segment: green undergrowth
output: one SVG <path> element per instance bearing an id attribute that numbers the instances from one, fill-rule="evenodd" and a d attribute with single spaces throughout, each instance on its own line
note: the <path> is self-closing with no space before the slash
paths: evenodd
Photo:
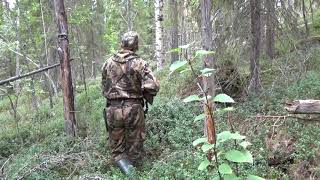
<path id="1" fill-rule="evenodd" d="M 38 111 L 33 110 L 28 103 L 29 96 L 23 94 L 18 107 L 19 117 L 18 122 L 13 119 L 8 100 L 4 97 L 0 102 L 1 107 L 0 112 L 0 167 L 9 158 L 4 168 L 4 174 L 7 179 L 14 179 L 24 177 L 28 179 L 59 179 L 71 177 L 75 179 L 88 179 L 98 177 L 109 179 L 126 179 L 119 170 L 109 161 L 110 153 L 107 144 L 108 137 L 103 118 L 102 111 L 105 106 L 105 99 L 101 96 L 100 81 L 90 80 L 87 91 L 79 84 L 76 91 L 76 113 L 78 129 L 78 137 L 73 143 L 64 135 L 64 127 L 62 97 L 54 97 L 54 109 L 50 109 L 48 100 L 43 100 Z M 247 136 L 248 140 L 253 143 L 250 149 L 254 156 L 254 164 L 242 166 L 243 171 L 270 179 L 282 178 L 289 179 L 296 173 L 303 162 L 307 163 L 309 168 L 303 170 L 313 172 L 315 177 L 319 177 L 320 141 L 320 131 L 319 124 L 301 121 L 288 117 L 284 119 L 269 119 L 257 118 L 262 115 L 277 116 L 284 116 L 288 114 L 283 108 L 286 101 L 298 99 L 316 99 L 320 97 L 319 49 L 315 48 L 307 52 L 297 51 L 277 59 L 272 62 L 264 60 L 262 64 L 262 80 L 263 90 L 260 97 L 248 97 L 238 98 L 235 106 L 236 110 L 229 117 L 233 123 L 234 128 Z M 200 105 L 183 103 L 180 99 L 195 92 L 197 87 L 190 87 L 193 81 L 191 73 L 186 75 L 175 74 L 169 75 L 168 67 L 157 74 L 161 82 L 161 90 L 154 103 L 149 109 L 146 122 L 147 130 L 147 139 L 145 143 L 146 156 L 144 166 L 134 174 L 142 179 L 208 179 L 215 176 L 216 171 L 212 167 L 207 171 L 199 171 L 198 166 L 204 157 L 196 148 L 192 146 L 192 142 L 203 135 L 203 121 L 194 122 L 194 117 L 202 112 Z M 227 115 L 216 115 L 218 133 L 230 129 Z M 278 165 L 270 165 L 270 157 L 275 154 L 283 157 L 290 151 L 287 162 L 282 162 Z M 284 146 L 285 141 L 290 146 Z"/>

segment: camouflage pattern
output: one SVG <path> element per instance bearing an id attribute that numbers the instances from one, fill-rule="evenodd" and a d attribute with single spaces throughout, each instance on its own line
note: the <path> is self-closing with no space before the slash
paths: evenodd
<path id="1" fill-rule="evenodd" d="M 111 106 L 107 107 L 107 119 L 109 131 L 109 146 L 111 150 L 112 154 L 112 158 L 115 162 L 121 159 L 129 159 L 132 163 L 137 164 L 141 161 L 144 154 L 143 145 L 145 138 L 145 125 L 144 114 L 142 104 L 128 102 L 122 105 L 118 106 Z"/>
<path id="2" fill-rule="evenodd" d="M 131 31 L 126 33 L 121 37 L 121 47 L 124 49 L 133 51 L 137 51 L 139 49 L 138 44 L 138 34 L 135 32 Z"/>
<path id="3" fill-rule="evenodd" d="M 154 96 L 159 90 L 159 84 L 152 72 L 144 60 L 143 60 L 137 55 L 133 52 L 128 50 L 122 50 L 106 61 L 102 69 L 102 85 L 103 95 L 108 99 L 115 99 L 138 98 L 143 98 L 145 92 Z"/>
<path id="4" fill-rule="evenodd" d="M 143 102 L 144 94 L 147 93 L 150 95 L 155 96 L 159 89 L 159 84 L 146 62 L 133 52 L 127 49 L 123 49 L 117 53 L 106 61 L 102 69 L 102 93 L 107 99 L 107 104 L 106 113 L 109 136 L 109 146 L 112 152 L 112 159 L 115 161 L 125 158 L 130 159 L 134 164 L 140 161 L 143 154 L 143 143 L 145 139 L 145 123 L 143 107 Z"/>

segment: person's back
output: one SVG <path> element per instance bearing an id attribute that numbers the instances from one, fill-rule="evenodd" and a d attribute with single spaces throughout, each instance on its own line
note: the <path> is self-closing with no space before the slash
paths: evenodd
<path id="1" fill-rule="evenodd" d="M 112 57 L 107 60 L 104 65 L 102 71 L 102 92 L 107 101 L 107 107 L 105 111 L 105 116 L 107 119 L 107 126 L 109 134 L 109 143 L 112 153 L 112 158 L 117 164 L 123 172 L 128 173 L 128 168 L 132 161 L 135 165 L 140 164 L 143 154 L 143 142 L 145 138 L 145 123 L 143 106 L 144 102 L 143 98 L 155 96 L 159 89 L 159 84 L 144 60 L 141 59 L 135 52 L 138 48 L 138 38 L 137 34 L 133 32 L 129 32 L 124 35 L 122 39 L 122 49 Z"/>

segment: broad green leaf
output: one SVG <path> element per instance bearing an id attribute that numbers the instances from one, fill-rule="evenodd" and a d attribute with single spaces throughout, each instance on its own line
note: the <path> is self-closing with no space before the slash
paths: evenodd
<path id="1" fill-rule="evenodd" d="M 248 180 L 265 180 L 265 179 L 258 176 L 253 175 L 249 175 L 248 178 Z"/>
<path id="2" fill-rule="evenodd" d="M 224 178 L 222 179 L 227 180 L 239 180 L 240 178 L 232 174 L 233 175 L 224 175 Z"/>
<path id="3" fill-rule="evenodd" d="M 240 143 L 240 147 L 241 145 L 245 150 L 248 146 L 253 145 L 251 143 L 247 141 L 244 141 Z"/>
<path id="4" fill-rule="evenodd" d="M 233 107 L 226 107 L 228 108 L 218 109 L 216 111 L 217 113 L 221 113 L 222 114 L 227 112 L 231 112 L 235 110 Z"/>
<path id="5" fill-rule="evenodd" d="M 241 163 L 253 163 L 253 159 L 251 154 L 247 151 L 246 152 L 242 152 L 237 150 L 232 150 L 228 151 L 225 155 L 226 159 L 232 162 Z"/>
<path id="6" fill-rule="evenodd" d="M 188 68 L 183 70 L 179 73 L 181 74 L 184 73 L 188 71 L 191 71 L 191 68 Z"/>
<path id="7" fill-rule="evenodd" d="M 194 56 L 199 57 L 207 55 L 212 55 L 216 53 L 213 51 L 199 50 L 197 52 L 196 50 L 196 55 Z"/>
<path id="8" fill-rule="evenodd" d="M 176 71 L 181 71 L 185 69 L 187 67 L 185 66 L 187 63 L 188 62 L 184 60 L 182 61 L 176 61 L 172 64 L 171 64 L 170 68 L 170 72 L 172 73 Z"/>
<path id="9" fill-rule="evenodd" d="M 201 98 L 197 95 L 192 95 L 188 97 L 183 100 L 183 102 L 187 103 L 190 102 L 197 101 L 201 101 Z"/>
<path id="10" fill-rule="evenodd" d="M 210 180 L 220 180 L 220 178 L 221 177 L 217 176 L 212 179 Z"/>
<path id="11" fill-rule="evenodd" d="M 193 141 L 193 146 L 196 146 L 203 143 L 207 143 L 208 139 L 207 141 L 207 138 L 198 138 L 200 139 L 195 139 L 197 140 Z"/>
<path id="12" fill-rule="evenodd" d="M 176 48 L 172 49 L 166 52 L 169 53 L 180 53 L 181 52 L 181 48 Z"/>
<path id="13" fill-rule="evenodd" d="M 198 168 L 198 170 L 202 170 L 201 171 L 206 169 L 210 164 L 210 163 L 207 159 L 203 161 L 202 161 Z"/>
<path id="14" fill-rule="evenodd" d="M 235 101 L 229 96 L 225 94 L 218 94 L 214 99 L 215 102 L 226 103 L 235 103 Z"/>
<path id="15" fill-rule="evenodd" d="M 251 153 L 249 151 L 245 150 L 244 153 L 244 155 L 247 157 L 245 158 L 249 160 L 249 163 L 253 164 L 253 157 Z"/>
<path id="16" fill-rule="evenodd" d="M 219 172 L 223 174 L 232 174 L 232 172 L 233 172 L 231 168 L 228 164 L 224 163 L 225 164 L 221 164 L 219 167 Z"/>
<path id="17" fill-rule="evenodd" d="M 216 69 L 206 68 L 202 70 L 200 70 L 202 74 L 209 73 L 210 72 L 214 72 L 215 70 Z"/>
<path id="18" fill-rule="evenodd" d="M 201 114 L 197 116 L 196 116 L 194 120 L 194 122 L 201 120 L 202 120 L 206 117 L 205 114 Z"/>
<path id="19" fill-rule="evenodd" d="M 203 144 L 201 148 L 203 152 L 206 152 L 214 148 L 216 146 L 213 144 Z"/>
<path id="20" fill-rule="evenodd" d="M 232 133 L 229 131 L 225 131 L 220 133 L 217 135 L 217 137 L 218 142 L 224 142 L 230 140 L 240 140 L 245 139 L 245 136 L 240 135 L 238 132 L 234 133 Z"/>

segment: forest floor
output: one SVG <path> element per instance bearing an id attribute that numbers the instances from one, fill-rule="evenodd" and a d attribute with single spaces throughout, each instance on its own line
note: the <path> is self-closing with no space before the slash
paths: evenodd
<path id="1" fill-rule="evenodd" d="M 19 122 L 14 120 L 10 111 L 10 101 L 5 97 L 0 102 L 0 178 L 11 179 L 103 179 L 126 179 L 119 170 L 109 161 L 110 155 L 107 145 L 107 135 L 102 114 L 105 103 L 105 99 L 101 96 L 100 79 L 89 81 L 87 94 L 82 86 L 78 84 L 76 92 L 76 103 L 78 126 L 78 137 L 73 144 L 65 137 L 64 128 L 62 97 L 56 97 L 53 109 L 49 109 L 49 103 L 47 99 L 43 99 L 37 111 L 33 110 L 31 106 L 31 94 L 26 92 L 19 97 Z M 320 124 L 301 121 L 291 118 L 280 118 L 287 115 L 283 107 L 286 100 L 303 99 L 320 99 L 320 49 L 317 47 L 306 50 L 299 50 L 278 58 L 271 63 L 262 63 L 262 79 L 263 91 L 259 97 L 245 97 L 237 98 L 235 108 L 231 118 L 237 131 L 245 135 L 253 145 L 249 148 L 254 157 L 254 164 L 240 166 L 241 174 L 255 174 L 268 179 L 320 179 Z M 217 174 L 213 167 L 206 171 L 199 171 L 198 167 L 204 156 L 197 148 L 193 147 L 192 142 L 203 135 L 203 121 L 194 122 L 194 117 L 201 113 L 201 106 L 197 104 L 185 104 L 180 100 L 195 90 L 192 85 L 192 80 L 189 75 L 168 77 L 168 69 L 158 73 L 161 83 L 161 91 L 150 109 L 147 119 L 147 139 L 145 143 L 146 155 L 144 166 L 135 174 L 142 179 L 210 179 Z M 226 116 L 220 115 L 216 118 L 218 131 L 219 132 L 229 129 Z M 273 118 L 256 118 L 260 116 L 277 116 Z M 39 98 L 46 96 L 39 94 Z"/>

